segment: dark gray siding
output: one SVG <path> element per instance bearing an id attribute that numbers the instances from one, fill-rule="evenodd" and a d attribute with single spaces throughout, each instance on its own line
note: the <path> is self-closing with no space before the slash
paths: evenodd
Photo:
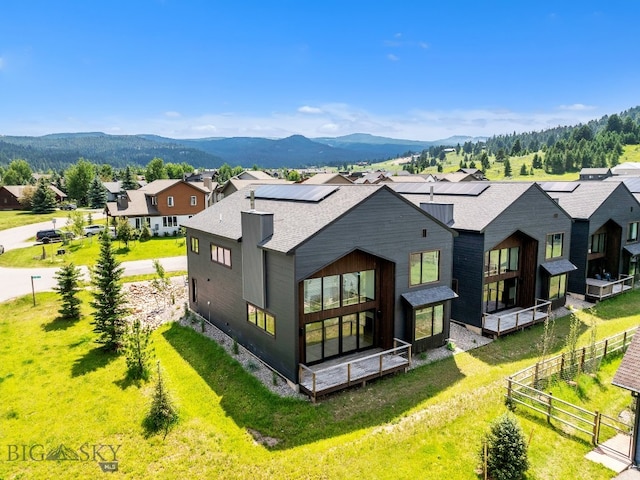
<path id="1" fill-rule="evenodd" d="M 241 213 L 242 229 L 242 260 L 243 296 L 245 300 L 261 308 L 265 308 L 265 269 L 263 251 L 259 246 L 261 242 L 273 234 L 273 215 L 254 211 L 246 211 Z"/>
<path id="2" fill-rule="evenodd" d="M 569 259 L 571 237 L 572 221 L 556 202 L 538 188 L 532 186 L 485 229 L 485 252 L 490 249 L 515 232 L 519 231 L 538 241 L 537 262 L 538 266 L 546 261 L 545 255 L 546 235 L 553 233 L 564 233 L 563 256 L 558 258 Z M 541 276 L 542 272 L 540 268 L 536 268 L 535 294 L 537 298 L 546 297 L 547 293 L 542 291 L 544 282 Z"/>
<path id="3" fill-rule="evenodd" d="M 573 225 L 572 229 L 571 244 L 571 253 L 570 260 L 578 269 L 569 274 L 568 283 L 568 291 L 580 294 L 584 294 L 586 290 L 585 282 L 586 280 L 587 260 L 589 244 L 589 222 L 584 220 L 576 220 Z"/>
<path id="4" fill-rule="evenodd" d="M 409 282 L 409 257 L 412 252 L 440 250 L 440 280 L 436 285 L 451 286 L 453 239 L 452 232 L 412 205 L 387 190 L 381 190 L 302 245 L 296 251 L 296 280 L 300 281 L 357 248 L 395 263 L 395 275 L 394 336 L 405 339 L 405 315 L 400 294 L 410 291 Z M 422 237 L 423 228 L 427 230 L 427 238 Z M 425 288 L 432 285 L 422 285 L 413 289 Z M 290 295 L 291 291 L 282 291 L 282 295 Z"/>
<path id="5" fill-rule="evenodd" d="M 478 327 L 482 327 L 482 295 L 484 272 L 484 240 L 483 235 L 473 232 L 459 232 L 454 241 L 453 277 L 457 280 L 457 291 L 459 298 L 452 303 L 452 319 L 461 322 Z"/>

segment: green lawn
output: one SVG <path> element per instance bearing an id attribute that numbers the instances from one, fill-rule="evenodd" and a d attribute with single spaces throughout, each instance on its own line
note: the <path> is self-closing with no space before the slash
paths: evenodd
<path id="1" fill-rule="evenodd" d="M 503 411 L 504 377 L 535 362 L 541 325 L 501 339 L 487 346 L 327 398 L 317 404 L 274 396 L 250 375 L 216 343 L 190 329 L 173 324 L 164 326 L 154 334 L 155 351 L 165 373 L 164 377 L 180 412 L 180 422 L 164 441 L 161 436 L 145 437 L 141 424 L 150 400 L 153 383 L 137 385 L 126 381 L 124 359 L 103 352 L 94 345 L 86 293 L 83 320 L 69 324 L 55 320 L 56 294 L 39 292 L 37 306 L 33 308 L 30 296 L 0 304 L 0 446 L 41 444 L 50 449 L 61 444 L 76 449 L 84 443 L 122 445 L 118 451 L 119 471 L 112 478 L 383 478 L 476 479 L 477 449 L 490 422 Z M 585 478 L 610 479 L 612 472 L 583 458 L 592 446 L 553 429 L 542 419 L 517 413 L 524 430 L 531 439 L 529 479 Z M 599 338 L 639 325 L 640 290 L 600 303 L 595 311 L 578 313 L 584 323 L 579 344 L 588 345 L 590 317 L 595 314 Z M 94 461 L 4 461 L 0 461 L 0 478 L 93 478 L 101 472 Z M 271 449 L 255 442 L 246 429 L 250 428 L 280 441 Z M 567 318 L 556 321 L 557 350 L 561 345 L 569 327 Z"/>
<path id="2" fill-rule="evenodd" d="M 71 241 L 66 245 L 58 242 L 45 245 L 39 245 L 8 251 L 0 257 L 0 266 L 9 267 L 44 267 L 57 266 L 71 262 L 77 265 L 93 265 L 98 257 L 99 251 L 99 240 L 97 236 L 76 239 Z M 120 261 L 129 261 L 186 255 L 185 241 L 184 237 L 153 237 L 147 241 L 141 242 L 130 242 L 128 249 L 123 242 L 113 241 L 116 257 Z M 57 255 L 59 249 L 64 249 L 64 255 Z M 44 252 L 46 258 L 42 258 Z"/>
<path id="3" fill-rule="evenodd" d="M 29 211 L 17 211 L 0 211 L 0 230 L 3 230 L 16 227 L 47 221 L 53 218 L 64 216 L 66 218 L 66 212 L 61 211 L 57 211 L 47 214 L 34 214 Z"/>

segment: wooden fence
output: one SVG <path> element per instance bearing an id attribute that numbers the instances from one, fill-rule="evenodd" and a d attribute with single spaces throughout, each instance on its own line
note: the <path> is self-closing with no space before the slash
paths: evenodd
<path id="1" fill-rule="evenodd" d="M 549 358 L 514 374 L 507 378 L 507 402 L 512 405 L 520 405 L 543 415 L 549 423 L 558 422 L 569 428 L 569 433 L 588 437 L 595 446 L 619 433 L 629 434 L 632 426 L 596 411 L 592 412 L 555 397 L 550 393 L 540 390 L 554 379 L 566 379 L 589 366 L 616 352 L 624 352 L 638 329 L 634 328 L 613 336 L 589 346 Z M 619 453 L 629 455 L 631 451 Z"/>

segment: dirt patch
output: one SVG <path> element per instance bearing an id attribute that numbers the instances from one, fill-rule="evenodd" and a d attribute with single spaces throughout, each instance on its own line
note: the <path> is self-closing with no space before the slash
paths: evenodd
<path id="1" fill-rule="evenodd" d="M 280 441 L 275 438 L 263 435 L 258 431 L 247 427 L 247 431 L 253 436 L 255 442 L 259 444 L 264 445 L 268 447 L 273 447 L 277 445 Z"/>

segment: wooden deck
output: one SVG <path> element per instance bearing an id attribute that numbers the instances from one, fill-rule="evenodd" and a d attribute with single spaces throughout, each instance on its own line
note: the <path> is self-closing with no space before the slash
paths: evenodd
<path id="1" fill-rule="evenodd" d="M 586 288 L 585 299 L 593 301 L 599 301 L 614 296 L 622 294 L 633 289 L 634 283 L 633 276 L 627 275 L 620 275 L 619 280 L 606 280 L 587 278 L 586 283 Z"/>
<path id="2" fill-rule="evenodd" d="M 398 371 L 405 371 L 410 367 L 411 345 L 398 339 L 394 339 L 395 347 L 389 350 L 371 350 L 311 366 L 301 364 L 299 368 L 299 386 L 301 391 L 311 397 L 314 402 L 319 397 L 355 385 L 365 385 L 369 380 L 394 373 Z"/>
<path id="3" fill-rule="evenodd" d="M 517 308 L 508 310 L 495 314 L 484 314 L 483 319 L 483 333 L 496 337 L 542 322 L 550 315 L 551 301 L 536 299 L 536 305 L 525 309 Z"/>

